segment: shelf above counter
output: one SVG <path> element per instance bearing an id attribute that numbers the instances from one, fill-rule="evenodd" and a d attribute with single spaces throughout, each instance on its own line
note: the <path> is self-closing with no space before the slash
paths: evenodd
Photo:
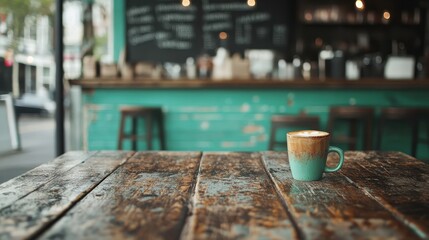
<path id="1" fill-rule="evenodd" d="M 422 25 L 421 25 L 417 23 L 393 23 L 395 24 L 389 23 L 366 23 L 368 22 L 361 23 L 339 22 L 325 22 L 321 21 L 307 22 L 304 21 L 299 23 L 301 26 L 312 27 L 345 27 L 366 28 L 384 28 L 391 27 L 389 28 L 400 27 L 422 28 Z"/>
<path id="2" fill-rule="evenodd" d="M 323 80 L 317 79 L 305 80 L 301 79 L 289 80 L 265 79 L 249 79 L 243 80 L 235 79 L 223 80 L 201 79 L 178 79 L 174 80 L 170 79 L 162 79 L 136 78 L 132 80 L 126 80 L 119 78 L 95 78 L 93 79 L 68 80 L 70 85 L 81 86 L 83 90 L 88 90 L 100 88 L 115 89 L 127 88 L 148 89 L 241 89 L 239 88 L 248 89 L 312 89 L 429 89 L 429 79 L 409 80 L 396 80 L 378 79 L 374 78 L 370 79 L 349 80 L 341 79 L 327 79 Z"/>

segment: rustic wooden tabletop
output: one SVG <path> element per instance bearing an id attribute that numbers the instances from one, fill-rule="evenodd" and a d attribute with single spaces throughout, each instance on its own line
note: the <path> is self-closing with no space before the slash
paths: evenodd
<path id="1" fill-rule="evenodd" d="M 288 165 L 286 152 L 237 153 L 233 152 L 103 152 L 71 152 L 0 185 L 0 239 L 40 238 L 45 239 L 370 239 L 429 239 L 429 166 L 405 154 L 396 152 L 347 152 L 344 166 L 339 172 L 325 175 L 321 181 L 303 182 L 293 180 Z"/>

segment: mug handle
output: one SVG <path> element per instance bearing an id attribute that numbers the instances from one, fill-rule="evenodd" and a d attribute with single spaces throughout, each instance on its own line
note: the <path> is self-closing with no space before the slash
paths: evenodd
<path id="1" fill-rule="evenodd" d="M 339 162 L 337 166 L 333 168 L 331 168 L 327 166 L 325 166 L 325 172 L 330 173 L 338 171 L 342 166 L 344 162 L 344 155 L 343 150 L 337 147 L 331 146 L 329 146 L 328 153 L 331 152 L 336 152 L 339 156 L 340 157 Z"/>

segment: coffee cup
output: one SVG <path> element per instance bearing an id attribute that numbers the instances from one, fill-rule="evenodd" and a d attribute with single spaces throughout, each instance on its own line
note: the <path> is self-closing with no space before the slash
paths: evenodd
<path id="1" fill-rule="evenodd" d="M 306 181 L 311 181 L 320 180 L 324 172 L 329 173 L 338 171 L 342 167 L 344 160 L 344 154 L 342 149 L 333 146 L 329 146 L 330 134 L 327 132 L 312 130 L 304 130 L 287 133 L 287 140 L 288 158 L 293 178 L 297 180 Z M 333 168 L 326 166 L 327 156 L 329 152 L 334 152 L 338 154 L 340 159 L 337 165 Z"/>

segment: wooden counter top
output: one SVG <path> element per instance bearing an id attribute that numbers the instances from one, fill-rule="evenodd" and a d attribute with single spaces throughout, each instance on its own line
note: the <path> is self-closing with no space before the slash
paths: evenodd
<path id="1" fill-rule="evenodd" d="M 347 80 L 327 79 L 323 81 L 316 79 L 306 81 L 302 79 L 292 80 L 284 80 L 262 79 L 240 80 L 236 79 L 226 80 L 217 80 L 201 79 L 197 80 L 183 79 L 171 80 L 161 79 L 139 78 L 131 80 L 126 80 L 119 78 L 97 78 L 93 79 L 69 80 L 70 85 L 80 85 L 83 89 L 106 88 L 134 88 L 149 89 L 154 88 L 177 89 L 220 89 L 224 88 L 229 89 L 238 89 L 242 88 L 246 89 L 250 89 L 254 88 L 258 89 L 262 88 L 267 89 L 291 88 L 296 89 L 381 89 L 416 89 L 429 88 L 429 79 L 409 80 L 364 79 L 356 80 Z"/>
<path id="2" fill-rule="evenodd" d="M 306 182 L 292 179 L 287 152 L 190 152 L 146 151 L 140 152 L 103 151 L 99 152 L 70 152 L 0 185 L 0 239 L 227 239 L 428 239 L 429 233 L 429 166 L 401 152 L 345 152 L 345 165 L 336 173 L 324 174 L 323 180 Z"/>

